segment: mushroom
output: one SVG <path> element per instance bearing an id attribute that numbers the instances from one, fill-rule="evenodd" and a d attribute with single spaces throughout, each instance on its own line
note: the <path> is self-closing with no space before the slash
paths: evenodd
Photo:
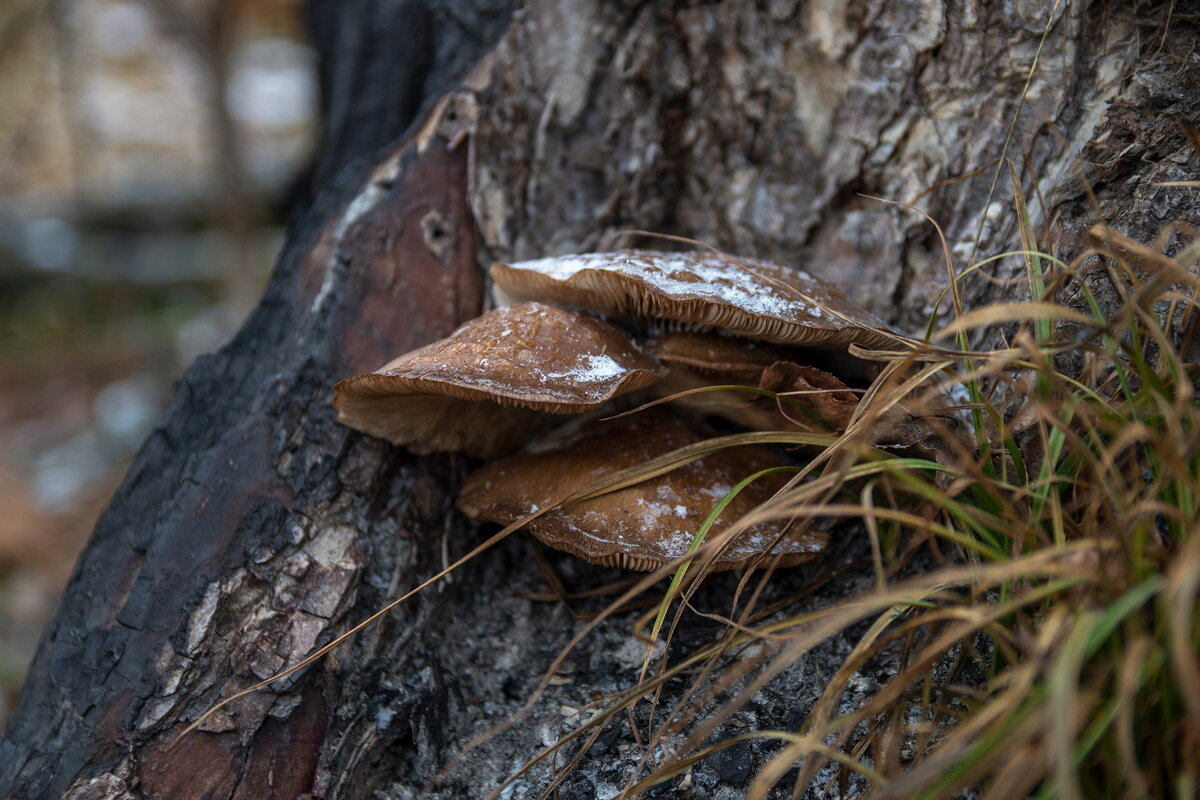
<path id="1" fill-rule="evenodd" d="M 656 335 L 650 345 L 651 352 L 670 369 L 665 379 L 655 385 L 655 395 L 661 398 L 670 398 L 673 404 L 690 409 L 699 414 L 713 414 L 750 427 L 741 415 L 755 399 L 755 395 L 741 391 L 715 388 L 720 385 L 742 385 L 757 386 L 762 369 L 789 354 L 787 349 L 775 345 L 716 332 L 665 331 Z"/>
<path id="2" fill-rule="evenodd" d="M 729 335 L 719 332 L 676 331 L 663 331 L 655 336 L 649 348 L 656 358 L 672 367 L 679 366 L 734 382 L 739 381 L 752 381 L 757 383 L 762 370 L 774 363 L 795 357 L 793 350 L 764 342 Z"/>
<path id="3" fill-rule="evenodd" d="M 664 474 L 613 492 L 548 510 L 527 525 L 532 534 L 549 546 L 570 552 L 593 563 L 649 571 L 683 555 L 707 516 L 734 484 L 760 470 L 782 464 L 777 457 L 762 448 L 742 446 L 718 451 Z M 482 467 L 466 479 L 457 506 L 472 519 L 508 525 L 592 485 L 607 476 L 715 435 L 714 431 L 683 420 L 663 408 L 654 408 L 613 420 L 593 421 L 560 429 L 510 456 Z M 811 529 L 783 534 L 784 522 L 757 523 L 737 535 L 713 563 L 716 571 L 742 566 L 769 550 L 783 567 L 811 560 L 827 542 L 826 533 Z M 744 488 L 720 515 L 717 526 L 739 519 L 769 497 L 782 485 L 778 475 L 761 478 Z"/>
<path id="4" fill-rule="evenodd" d="M 623 330 L 582 311 L 569 311 L 533 300 L 590 311 L 653 331 L 652 353 L 670 366 L 670 375 L 655 388 L 661 397 L 694 387 L 741 383 L 803 399 L 805 410 L 783 412 L 775 403 L 734 392 L 695 394 L 692 402 L 751 428 L 843 429 L 858 408 L 858 397 L 843 381 L 871 375 L 872 366 L 849 356 L 848 344 L 888 348 L 906 338 L 848 300 L 840 290 L 803 272 L 756 259 L 740 259 L 709 252 L 674 253 L 631 250 L 492 265 L 496 302 L 512 302 L 465 325 L 448 338 L 398 358 L 376 372 L 339 382 L 335 402 L 342 422 L 422 453 L 454 449 L 487 459 L 505 454 L 551 425 L 552 415 L 594 412 L 619 395 L 656 384 L 666 371 Z M 469 476 L 457 503 L 474 520 L 511 524 L 536 513 L 527 526 L 542 542 L 597 563 L 649 570 L 683 554 L 709 513 L 734 484 L 755 472 L 782 463 L 769 452 L 747 446 L 715 452 L 671 472 L 598 497 L 554 506 L 604 477 L 715 434 L 660 407 L 613 421 L 580 420 Z M 715 558 L 714 569 L 730 569 L 766 553 L 786 567 L 812 558 L 826 542 L 826 533 L 769 521 L 739 532 Z M 922 428 L 902 409 L 882 414 L 871 426 L 872 441 L 885 446 L 913 447 L 921 443 Z M 745 488 L 721 514 L 725 524 L 749 512 L 781 484 L 769 475 Z"/>
<path id="5" fill-rule="evenodd" d="M 681 395 L 672 401 L 700 413 L 717 415 L 753 430 L 842 430 L 858 405 L 858 397 L 842 380 L 823 370 L 795 362 L 804 352 L 766 343 L 709 332 L 670 331 L 656 336 L 650 351 L 670 368 L 668 376 L 656 385 L 654 391 L 660 398 Z M 750 392 L 715 388 L 722 385 L 745 385 L 787 396 L 780 401 Z M 714 386 L 703 392 L 694 391 Z"/>
<path id="6" fill-rule="evenodd" d="M 576 414 L 600 408 L 615 397 L 653 384 L 664 372 L 656 361 L 638 348 L 628 333 L 589 314 L 535 303 L 521 303 L 494 310 L 465 324 L 447 338 L 401 356 L 375 372 L 346 379 L 337 384 L 334 403 L 342 423 L 421 453 L 450 450 L 490 459 L 512 449 L 548 424 L 547 414 Z"/>
<path id="7" fill-rule="evenodd" d="M 781 360 L 765 369 L 760 376 L 759 388 L 776 393 L 781 399 L 779 403 L 772 402 L 770 413 L 788 423 L 785 427 L 807 429 L 817 428 L 836 431 L 845 429 L 859 404 L 859 397 L 839 378 L 818 368 Z M 789 409 L 789 401 L 802 407 Z"/>
<path id="8" fill-rule="evenodd" d="M 681 253 L 633 250 L 556 257 L 509 264 L 495 263 L 490 271 L 499 296 L 519 300 L 533 299 L 592 310 L 614 318 L 666 321 L 784 344 L 812 346 L 844 346 L 852 343 L 881 347 L 893 346 L 898 336 L 886 323 L 850 302 L 839 289 L 804 272 L 757 259 L 737 258 L 699 251 Z"/>

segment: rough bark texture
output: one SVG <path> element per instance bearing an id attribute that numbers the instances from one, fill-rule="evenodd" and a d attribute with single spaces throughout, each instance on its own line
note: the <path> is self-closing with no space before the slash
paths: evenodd
<path id="1" fill-rule="evenodd" d="M 332 381 L 439 337 L 481 309 L 486 261 L 628 244 L 631 227 L 688 236 L 740 253 L 797 263 L 844 285 L 857 300 L 906 329 L 923 325 L 947 279 L 939 238 L 921 215 L 865 196 L 913 201 L 940 222 L 958 268 L 1019 243 L 1006 171 L 988 205 L 998 155 L 1014 159 L 1045 245 L 1068 260 L 1083 250 L 1088 226 L 1101 219 L 1145 241 L 1167 220 L 1197 221 L 1192 190 L 1156 183 L 1195 179 L 1200 160 L 1171 116 L 1200 118 L 1196 17 L 1168 8 L 1063 1 L 1050 21 L 1045 3 L 868 0 L 845 4 L 733 0 L 677 8 L 665 3 L 531 2 L 514 14 L 492 54 L 398 143 L 373 156 L 483 53 L 506 19 L 504 4 L 316 0 L 311 7 L 325 62 L 328 126 L 311 206 L 297 218 L 262 306 L 231 344 L 194 364 L 98 527 L 43 643 L 0 751 L 0 797 L 481 797 L 560 731 L 564 712 L 631 683 L 643 652 L 623 614 L 603 624 L 575 653 L 542 701 L 512 727 L 457 758 L 465 743 L 510 717 L 578 626 L 561 606 L 521 598 L 543 583 L 521 538 L 513 538 L 310 669 L 237 703 L 172 748 L 174 734 L 220 696 L 287 666 L 470 547 L 479 534 L 452 509 L 452 497 L 467 464 L 457 456 L 418 457 L 338 427 L 328 406 Z M 799 660 L 737 715 L 739 729 L 794 727 L 852 643 L 836 639 Z M 641 757 L 622 718 L 601 737 L 559 796 L 612 797 Z M 672 796 L 734 797 L 771 746 L 764 742 L 697 765 Z M 787 592 L 857 555 L 860 543 L 849 541 L 821 561 L 782 576 L 772 591 Z M 961 285 L 968 306 L 997 297 L 999 284 L 978 277 Z M 859 585 L 853 572 L 802 601 L 814 607 Z M 729 578 L 706 588 L 697 602 L 720 611 L 733 584 Z M 541 766 L 505 796 L 540 793 L 549 773 Z M 596 569 L 559 559 L 568 580 L 598 580 Z M 703 642 L 716 628 L 690 622 L 678 644 Z M 1007 279 L 1024 268 L 1016 259 L 993 264 L 990 275 Z M 1021 93 L 1049 21 L 1049 30 L 1025 101 Z"/>

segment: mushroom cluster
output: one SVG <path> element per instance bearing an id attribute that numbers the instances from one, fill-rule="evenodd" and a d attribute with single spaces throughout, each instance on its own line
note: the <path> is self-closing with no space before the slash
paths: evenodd
<path id="1" fill-rule="evenodd" d="M 783 462 L 776 454 L 751 445 L 719 450 L 665 474 L 596 497 L 556 506 L 607 477 L 716 434 L 696 418 L 717 415 L 747 428 L 839 431 L 857 407 L 857 395 L 825 366 L 848 363 L 847 345 L 890 346 L 899 335 L 883 322 L 850 302 L 840 290 L 803 272 L 756 259 L 735 259 L 714 253 L 625 250 L 493 265 L 491 272 L 497 308 L 460 327 L 447 338 L 401 356 L 374 372 L 338 382 L 334 402 L 342 423 L 421 453 L 458 451 L 490 461 L 467 478 L 457 505 L 472 519 L 509 525 L 536 514 L 526 527 L 544 543 L 597 563 L 650 571 L 686 553 L 697 529 L 737 482 Z M 824 544 L 824 533 L 769 521 L 743 529 L 713 558 L 712 569 L 731 569 L 767 554 L 783 567 L 812 559 Z M 779 489 L 782 479 L 770 475 L 745 487 L 723 510 L 717 525 L 739 518 Z M 697 392 L 688 390 L 734 384 L 756 387 L 798 399 L 787 407 L 728 389 Z M 646 392 L 669 403 L 613 419 L 598 416 Z M 563 414 L 576 417 L 562 426 Z"/>

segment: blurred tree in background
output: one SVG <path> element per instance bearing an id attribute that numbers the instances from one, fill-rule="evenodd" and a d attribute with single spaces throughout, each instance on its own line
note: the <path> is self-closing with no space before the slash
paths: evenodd
<path id="1" fill-rule="evenodd" d="M 40 631 L 96 515 L 146 434 L 184 365 L 229 336 L 257 300 L 282 237 L 282 217 L 312 151 L 316 121 L 315 55 L 303 39 L 296 0 L 13 0 L 0 5 L 0 255 L 0 503 L 7 511 L 0 519 L 0 720 L 4 719 Z"/>

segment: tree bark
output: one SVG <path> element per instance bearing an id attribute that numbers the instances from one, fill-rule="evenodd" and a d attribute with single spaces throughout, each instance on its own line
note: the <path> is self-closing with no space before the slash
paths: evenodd
<path id="1" fill-rule="evenodd" d="M 706 4 L 531 2 L 509 17 L 503 1 L 314 0 L 309 8 L 323 62 L 326 130 L 309 204 L 293 220 L 284 252 L 260 306 L 233 342 L 192 366 L 98 526 L 43 641 L 0 750 L 0 797 L 483 797 L 561 730 L 564 712 L 630 684 L 641 661 L 629 614 L 607 620 L 576 650 L 542 700 L 507 729 L 464 751 L 467 743 L 513 716 L 578 625 L 561 606 L 523 598 L 543 584 L 521 538 L 514 536 L 308 669 L 231 705 L 172 747 L 177 732 L 218 699 L 288 666 L 477 544 L 479 533 L 452 508 L 467 461 L 454 455 L 419 457 L 337 426 L 328 404 L 332 382 L 440 337 L 482 309 L 488 261 L 654 242 L 626 235 L 632 228 L 686 236 L 735 252 L 798 264 L 846 287 L 855 299 L 906 330 L 921 331 L 948 280 L 940 236 L 920 213 L 873 198 L 912 202 L 940 224 L 956 269 L 1020 245 L 1005 157 L 1014 162 L 1043 248 L 1068 261 L 1086 250 L 1088 227 L 1101 220 L 1144 242 L 1170 221 L 1198 221 L 1192 190 L 1160 183 L 1195 179 L 1200 160 L 1177 121 L 1200 119 L 1195 15 L 1175 6 L 1070 2 L 980 4 L 945 0 L 868 0 L 846 4 L 726 1 Z M 833 639 L 795 664 L 738 713 L 739 730 L 795 728 L 853 642 Z M 623 722 L 601 737 L 559 796 L 608 797 L 637 771 L 640 753 Z M 766 742 L 696 766 L 676 797 L 734 792 L 770 751 Z M 967 307 L 994 300 L 1025 265 L 1012 258 L 960 282 Z M 774 590 L 781 596 L 854 560 L 859 544 L 852 540 L 813 565 L 781 574 Z M 869 571 L 851 572 L 802 600 L 813 608 L 870 581 Z M 513 796 L 538 795 L 550 778 L 547 764 L 522 777 Z M 718 580 L 698 600 L 727 611 L 731 580 Z M 570 580 L 617 574 L 555 558 Z M 679 634 L 683 643 L 702 641 L 717 628 L 700 621 Z M 1177 234 L 1161 242 L 1168 255 L 1187 242 Z"/>

